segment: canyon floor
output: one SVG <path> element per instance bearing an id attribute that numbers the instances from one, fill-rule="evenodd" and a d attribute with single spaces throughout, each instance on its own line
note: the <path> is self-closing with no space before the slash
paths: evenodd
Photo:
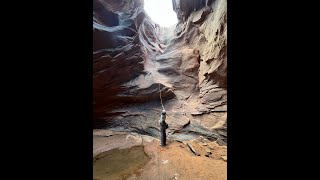
<path id="1" fill-rule="evenodd" d="M 132 179 L 146 180 L 150 179 L 155 180 L 162 180 L 179 179 L 183 180 L 198 179 L 208 179 L 223 180 L 227 179 L 227 147 L 219 145 L 217 142 L 209 140 L 201 136 L 193 140 L 185 141 L 168 140 L 166 146 L 161 147 L 159 139 L 150 136 L 134 133 L 95 129 L 93 132 L 93 180 L 109 180 Z"/>

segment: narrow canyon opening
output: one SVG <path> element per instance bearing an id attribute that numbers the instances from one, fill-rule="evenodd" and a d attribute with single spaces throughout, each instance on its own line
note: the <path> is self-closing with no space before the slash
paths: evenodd
<path id="1" fill-rule="evenodd" d="M 169 0 L 164 0 L 166 1 L 160 0 L 144 0 L 144 8 L 146 12 L 146 14 L 148 14 L 153 21 L 161 27 L 171 27 L 176 25 L 178 21 L 176 13 L 173 10 L 173 5 L 171 1 Z"/>

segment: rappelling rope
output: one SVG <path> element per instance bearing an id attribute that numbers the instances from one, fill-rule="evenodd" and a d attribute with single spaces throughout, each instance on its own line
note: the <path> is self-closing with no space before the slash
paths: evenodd
<path id="1" fill-rule="evenodd" d="M 160 98 L 162 109 L 166 111 L 163 105 L 162 98 L 161 94 L 160 83 L 158 83 L 159 85 L 159 90 Z M 177 97 L 177 99 L 180 103 L 182 107 L 183 111 L 183 115 L 185 116 L 186 115 L 184 107 L 184 103 Z"/>
<path id="2" fill-rule="evenodd" d="M 162 102 L 161 92 L 160 87 L 160 83 L 157 84 L 159 84 L 159 88 L 160 98 L 163 111 L 164 109 L 165 111 L 165 109 Z"/>

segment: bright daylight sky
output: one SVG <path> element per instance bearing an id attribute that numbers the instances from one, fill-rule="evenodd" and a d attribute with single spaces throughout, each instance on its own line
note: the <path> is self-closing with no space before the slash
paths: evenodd
<path id="1" fill-rule="evenodd" d="M 158 23 L 161 27 L 168 27 L 177 23 L 177 16 L 175 12 L 173 10 L 172 4 L 172 0 L 144 0 L 144 8 L 147 13 L 151 18 L 154 22 Z"/>

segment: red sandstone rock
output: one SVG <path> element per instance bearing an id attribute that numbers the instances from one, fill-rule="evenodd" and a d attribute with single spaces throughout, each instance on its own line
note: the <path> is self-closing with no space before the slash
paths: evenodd
<path id="1" fill-rule="evenodd" d="M 111 127 L 153 135 L 157 134 L 159 113 L 161 109 L 159 94 L 159 86 L 161 91 L 163 102 L 168 114 L 169 128 L 169 133 L 177 132 L 172 137 L 181 138 L 176 130 L 182 128 L 181 133 L 196 133 L 226 142 L 226 117 L 222 116 L 209 123 L 210 127 L 200 122 L 208 122 L 203 118 L 210 118 L 209 114 L 214 114 L 218 112 L 226 114 L 227 108 L 227 37 L 226 0 L 203 0 L 199 1 L 193 0 L 182 1 L 176 0 L 174 8 L 180 21 L 175 27 L 163 28 L 153 22 L 144 10 L 142 0 L 93 0 L 93 82 L 94 118 L 96 123 L 102 124 L 106 127 Z M 186 121 L 190 124 L 185 127 Z"/>

